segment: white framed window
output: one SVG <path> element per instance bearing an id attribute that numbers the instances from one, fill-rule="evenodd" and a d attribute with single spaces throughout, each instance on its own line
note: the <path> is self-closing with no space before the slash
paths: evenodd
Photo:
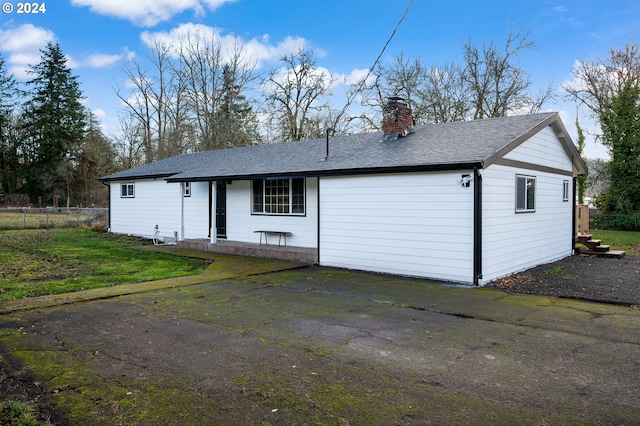
<path id="1" fill-rule="evenodd" d="M 135 196 L 135 188 L 134 183 L 124 183 L 126 184 L 121 184 L 121 198 L 134 198 Z"/>
<path id="2" fill-rule="evenodd" d="M 191 182 L 184 182 L 183 191 L 183 196 L 186 197 L 190 197 L 191 195 Z"/>
<path id="3" fill-rule="evenodd" d="M 570 190 L 570 181 L 568 180 L 564 180 L 563 183 L 563 201 L 567 202 L 568 200 L 569 202 Z"/>
<path id="4" fill-rule="evenodd" d="M 258 214 L 289 215 L 305 215 L 305 181 L 302 177 L 293 179 L 280 179 L 254 180 L 252 184 L 252 214 Z"/>
<path id="5" fill-rule="evenodd" d="M 535 212 L 535 196 L 536 178 L 532 176 L 516 175 L 516 213 L 527 212 Z"/>

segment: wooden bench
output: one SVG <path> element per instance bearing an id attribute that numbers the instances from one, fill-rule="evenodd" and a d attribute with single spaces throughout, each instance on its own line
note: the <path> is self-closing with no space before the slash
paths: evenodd
<path id="1" fill-rule="evenodd" d="M 278 246 L 281 246 L 282 241 L 284 241 L 284 246 L 288 245 L 287 244 L 286 242 L 287 236 L 291 236 L 292 234 L 291 232 L 285 231 L 262 230 L 257 230 L 253 232 L 256 233 L 260 233 L 260 245 L 262 245 L 262 238 L 264 235 L 265 244 L 268 244 L 267 235 L 270 234 L 278 235 L 279 239 Z"/>

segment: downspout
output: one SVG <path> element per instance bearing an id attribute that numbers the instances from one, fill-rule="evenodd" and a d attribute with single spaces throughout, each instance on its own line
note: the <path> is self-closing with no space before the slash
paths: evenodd
<path id="1" fill-rule="evenodd" d="M 217 206 L 216 208 L 217 192 L 217 181 L 210 181 L 210 201 L 211 215 L 210 220 L 211 224 L 210 235 L 210 243 L 214 245 L 217 241 L 217 221 L 216 216 L 217 216 L 216 212 Z"/>
<path id="2" fill-rule="evenodd" d="M 473 231 L 474 235 L 473 250 L 473 284 L 478 287 L 482 276 L 482 177 L 477 166 L 474 166 L 474 227 Z"/>
<path id="3" fill-rule="evenodd" d="M 576 240 L 577 218 L 577 195 L 576 191 L 577 187 L 577 177 L 573 177 L 573 197 L 572 220 L 572 228 L 571 232 L 572 238 L 571 246 L 572 250 L 571 251 L 572 255 L 575 254 L 576 246 Z"/>
<path id="4" fill-rule="evenodd" d="M 321 218 L 320 213 L 321 209 L 320 208 L 320 176 L 318 176 L 317 179 L 317 234 L 317 260 L 318 266 L 320 263 L 320 234 L 321 230 L 320 223 Z"/>
<path id="5" fill-rule="evenodd" d="M 185 231 L 184 226 L 184 204 L 185 196 L 184 198 L 185 188 L 185 182 L 181 182 L 180 185 L 180 189 L 181 209 L 181 213 L 180 234 L 180 241 L 184 241 L 184 235 Z"/>
<path id="6" fill-rule="evenodd" d="M 212 189 L 213 181 L 209 181 L 208 184 L 208 192 L 209 200 L 208 198 L 209 204 L 208 202 L 209 209 L 208 213 L 209 213 L 208 223 L 209 233 L 209 238 L 211 243 L 213 242 L 211 238 L 212 236 L 212 225 L 213 221 L 212 216 Z"/>

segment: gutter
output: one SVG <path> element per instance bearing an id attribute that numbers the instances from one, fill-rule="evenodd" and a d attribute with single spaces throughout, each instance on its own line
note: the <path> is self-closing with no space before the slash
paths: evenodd
<path id="1" fill-rule="evenodd" d="M 152 179 L 167 178 L 183 172 L 176 172 L 174 173 L 150 174 L 135 175 L 118 177 L 106 177 L 99 179 L 102 182 L 126 181 L 130 181 L 140 179 Z"/>
<path id="2" fill-rule="evenodd" d="M 482 167 L 482 163 L 478 162 L 470 162 L 468 163 L 452 163 L 400 166 L 359 168 L 324 170 L 323 169 L 317 170 L 265 173 L 257 173 L 233 175 L 199 176 L 191 176 L 179 177 L 178 174 L 172 175 L 177 177 L 166 177 L 165 180 L 170 183 L 181 182 L 187 182 L 208 181 L 214 179 L 237 180 L 271 179 L 286 178 L 302 178 L 328 176 L 346 176 L 376 174 L 421 172 L 442 171 L 455 171 L 465 169 L 472 169 L 475 167 Z"/>

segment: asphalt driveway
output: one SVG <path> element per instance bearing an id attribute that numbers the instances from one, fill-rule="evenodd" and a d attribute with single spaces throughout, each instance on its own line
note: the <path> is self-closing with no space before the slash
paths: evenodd
<path id="1" fill-rule="evenodd" d="M 424 281 L 319 267 L 287 269 L 279 266 L 280 271 L 221 279 L 68 304 L 6 312 L 0 316 L 0 357 L 17 368 L 28 368 L 62 415 L 61 423 L 76 425 L 276 425 L 309 424 L 336 425 L 443 424 L 640 424 L 640 334 L 640 310 L 628 307 L 525 295 L 507 295 L 493 290 L 445 286 Z"/>

